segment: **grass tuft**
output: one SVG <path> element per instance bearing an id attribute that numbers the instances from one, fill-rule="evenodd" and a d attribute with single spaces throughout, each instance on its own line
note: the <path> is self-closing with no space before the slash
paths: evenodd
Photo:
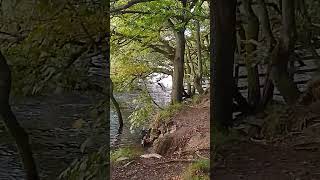
<path id="1" fill-rule="evenodd" d="M 201 159 L 203 160 L 200 160 L 191 164 L 187 169 L 186 171 L 183 175 L 183 179 L 186 180 L 209 180 L 210 164 L 210 160 L 206 159 Z"/>
<path id="2" fill-rule="evenodd" d="M 113 163 L 118 162 L 116 161 L 120 159 L 118 158 L 124 158 L 133 159 L 137 157 L 142 154 L 143 154 L 142 150 L 141 148 L 133 147 L 122 147 L 124 148 L 120 148 L 110 152 L 111 153 L 110 158 L 111 162 Z"/>

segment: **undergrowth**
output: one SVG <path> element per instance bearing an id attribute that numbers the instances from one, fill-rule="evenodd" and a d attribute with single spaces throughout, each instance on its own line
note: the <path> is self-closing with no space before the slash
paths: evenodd
<path id="1" fill-rule="evenodd" d="M 193 163 L 188 167 L 183 175 L 183 179 L 186 180 L 209 180 L 210 164 L 210 160 L 206 159 L 203 159 Z"/>
<path id="2" fill-rule="evenodd" d="M 262 133 L 265 138 L 270 139 L 277 136 L 282 135 L 285 133 L 286 125 L 286 121 L 287 119 L 282 115 L 286 115 L 285 111 L 285 107 L 282 105 L 271 105 L 269 106 L 268 106 L 265 112 L 268 114 L 266 118 L 265 116 L 265 123 L 263 127 L 262 128 Z"/>
<path id="3" fill-rule="evenodd" d="M 169 122 L 174 115 L 181 110 L 184 106 L 183 104 L 178 103 L 170 105 L 165 108 L 161 110 L 153 117 L 151 125 L 153 128 L 158 127 L 160 127 L 161 124 L 165 124 Z"/>
<path id="4" fill-rule="evenodd" d="M 225 133 L 220 131 L 216 129 L 212 132 L 214 132 L 211 144 L 217 149 L 222 146 L 222 145 L 227 144 L 232 142 L 241 140 L 241 136 L 238 132 L 231 129 L 228 133 Z"/>
<path id="5" fill-rule="evenodd" d="M 123 147 L 110 152 L 110 157 L 111 163 L 114 163 L 118 161 L 123 158 L 131 159 L 135 159 L 133 158 L 137 157 L 142 154 L 142 149 L 134 147 Z"/>

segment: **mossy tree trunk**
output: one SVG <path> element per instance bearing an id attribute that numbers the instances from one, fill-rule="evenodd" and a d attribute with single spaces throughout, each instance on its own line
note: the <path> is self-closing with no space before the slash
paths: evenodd
<path id="1" fill-rule="evenodd" d="M 193 79 L 196 75 L 195 66 L 193 61 L 192 58 L 190 50 L 190 46 L 188 45 L 187 44 L 186 49 L 188 56 L 189 59 L 187 60 L 190 62 L 189 66 L 190 64 L 191 75 L 191 79 Z M 191 94 L 195 94 L 195 91 L 196 89 L 194 84 L 194 80 L 193 82 L 193 86 L 191 86 Z"/>
<path id="2" fill-rule="evenodd" d="M 256 50 L 256 46 L 254 43 L 250 42 L 251 40 L 258 41 L 259 29 L 259 21 L 252 8 L 252 0 L 243 0 L 243 5 L 246 18 L 246 22 L 244 25 L 246 39 L 245 50 L 246 50 L 245 61 L 247 71 L 248 87 L 248 100 L 249 104 L 253 107 L 256 107 L 260 102 L 261 95 L 260 90 L 259 73 L 257 63 L 254 63 L 254 58 L 253 54 L 254 54 Z"/>
<path id="3" fill-rule="evenodd" d="M 10 106 L 9 101 L 11 86 L 11 72 L 9 67 L 4 56 L 0 53 L 0 114 L 1 118 L 5 123 L 6 126 L 15 140 L 21 157 L 24 168 L 26 172 L 26 180 L 38 180 L 39 178 L 35 162 L 33 158 L 32 151 L 29 143 L 29 139 L 28 135 L 22 127 L 21 127 L 12 111 Z"/>
<path id="4" fill-rule="evenodd" d="M 274 57 L 273 58 L 272 68 L 271 71 L 273 82 L 280 92 L 281 96 L 285 99 L 286 103 L 290 105 L 294 104 L 298 99 L 300 93 L 296 85 L 288 72 L 288 65 L 290 53 L 293 51 L 295 45 L 296 35 L 295 14 L 294 1 L 290 0 L 282 0 L 282 29 L 281 38 L 279 42 L 272 53 Z"/>
<path id="5" fill-rule="evenodd" d="M 179 29 L 181 30 L 177 30 L 174 32 L 176 40 L 176 46 L 175 57 L 173 63 L 174 68 L 173 73 L 172 90 L 171 99 L 172 103 L 178 103 L 182 102 L 183 97 L 184 85 L 183 87 L 184 71 L 184 63 L 185 45 L 185 41 L 186 43 L 184 32 L 186 30 L 182 29 Z"/>
<path id="6" fill-rule="evenodd" d="M 198 72 L 194 77 L 194 85 L 197 90 L 199 94 L 203 94 L 204 92 L 203 87 L 202 89 L 202 84 L 203 68 L 202 55 L 201 50 L 202 52 L 201 42 L 200 25 L 199 21 L 196 21 L 196 41 L 197 49 L 198 67 Z"/>
<path id="7" fill-rule="evenodd" d="M 265 0 L 257 0 L 259 8 L 260 23 L 262 28 L 263 36 L 265 37 L 268 49 L 269 49 L 269 53 L 271 53 L 276 43 L 276 41 L 273 35 L 270 23 L 270 20 L 268 12 L 266 5 Z M 274 87 L 271 77 L 270 72 L 271 74 L 271 65 L 272 61 L 270 58 L 267 67 L 267 71 L 264 83 L 264 85 L 261 102 L 261 107 L 264 108 L 273 97 Z"/>
<path id="8" fill-rule="evenodd" d="M 232 119 L 233 91 L 234 81 L 233 77 L 234 55 L 235 48 L 236 42 L 236 10 L 237 0 L 231 0 L 228 1 L 224 0 L 217 0 L 215 1 L 210 1 L 210 21 L 211 27 L 210 31 L 211 35 L 210 39 L 211 45 L 211 52 L 210 56 L 211 62 L 210 92 L 213 92 L 213 103 L 210 107 L 210 111 L 213 112 L 213 116 L 210 116 L 210 121 L 214 123 L 214 127 L 223 131 L 227 130 L 232 124 Z"/>
<path id="9" fill-rule="evenodd" d="M 192 78 L 191 75 L 192 71 L 191 73 L 191 68 L 190 63 L 192 63 L 191 60 L 190 54 L 191 53 L 187 52 L 186 57 L 186 71 L 185 69 L 187 76 L 188 74 L 187 81 L 187 92 L 189 96 L 193 96 L 192 92 L 191 79 Z M 188 47 L 186 50 L 188 51 Z"/>

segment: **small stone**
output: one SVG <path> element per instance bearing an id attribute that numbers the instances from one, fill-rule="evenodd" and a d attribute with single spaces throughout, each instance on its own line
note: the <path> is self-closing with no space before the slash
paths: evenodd
<path id="1" fill-rule="evenodd" d="M 116 162 L 125 161 L 123 160 L 128 160 L 130 158 L 126 157 L 121 157 L 117 159 Z"/>

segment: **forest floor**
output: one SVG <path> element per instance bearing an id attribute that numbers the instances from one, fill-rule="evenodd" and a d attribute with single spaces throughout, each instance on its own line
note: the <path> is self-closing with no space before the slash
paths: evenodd
<path id="1" fill-rule="evenodd" d="M 214 172 L 211 172 L 211 179 L 224 180 L 320 180 L 320 157 L 319 144 L 307 143 L 299 147 L 293 147 L 294 142 L 299 140 L 296 138 L 292 138 L 277 144 L 256 142 L 250 141 L 249 138 L 240 138 L 234 141 L 229 141 L 219 146 L 214 163 Z M 171 153 L 165 155 L 161 158 L 144 158 L 138 157 L 134 159 L 122 161 L 112 165 L 111 170 L 113 180 L 127 179 L 140 180 L 191 180 L 194 178 L 185 178 L 185 174 L 195 159 L 208 158 L 210 153 L 209 112 L 209 99 L 207 98 L 202 103 L 192 106 L 187 106 L 173 117 L 173 123 L 176 129 L 173 133 L 176 138 L 186 137 L 186 143 L 181 143 L 179 147 L 175 147 Z"/>
<path id="2" fill-rule="evenodd" d="M 301 150 L 296 150 L 292 148 L 281 148 L 270 145 L 261 145 L 248 142 L 238 142 L 230 144 L 224 146 L 220 151 L 224 153 L 219 154 L 223 157 L 219 160 L 212 175 L 213 179 L 222 180 L 298 180 L 320 180 L 320 152 L 309 149 Z"/>

